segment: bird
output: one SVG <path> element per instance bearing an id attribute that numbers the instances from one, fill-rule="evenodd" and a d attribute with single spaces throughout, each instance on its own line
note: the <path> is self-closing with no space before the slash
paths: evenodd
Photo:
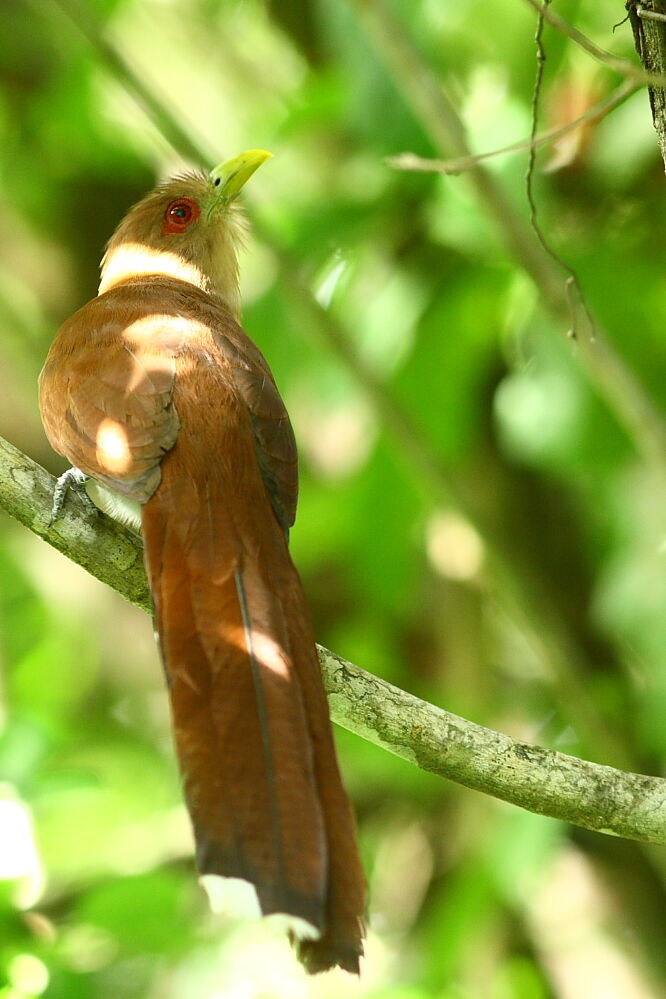
<path id="1" fill-rule="evenodd" d="M 358 974 L 365 930 L 366 886 L 358 849 L 354 815 L 341 778 L 310 617 L 299 576 L 289 553 L 289 532 L 295 520 L 298 489 L 297 451 L 291 422 L 266 359 L 240 325 L 239 255 L 247 225 L 237 197 L 248 179 L 272 154 L 250 149 L 206 172 L 189 170 L 160 184 L 127 212 L 105 247 L 98 295 L 65 321 L 52 342 L 38 384 L 42 422 L 51 446 L 74 466 L 61 478 L 54 518 L 68 483 L 84 483 L 96 506 L 141 531 L 159 649 L 168 691 L 176 752 L 193 832 L 198 873 L 214 907 L 234 905 L 255 915 L 280 917 L 306 971 L 314 973 L 336 967 Z"/>

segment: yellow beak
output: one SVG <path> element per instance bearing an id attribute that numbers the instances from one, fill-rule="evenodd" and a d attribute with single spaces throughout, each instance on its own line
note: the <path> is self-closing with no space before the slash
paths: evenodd
<path id="1" fill-rule="evenodd" d="M 239 155 L 216 166 L 210 173 L 210 177 L 216 189 L 210 207 L 209 214 L 213 214 L 236 198 L 242 188 L 254 172 L 268 159 L 273 156 L 269 151 L 254 149 L 243 152 Z"/>

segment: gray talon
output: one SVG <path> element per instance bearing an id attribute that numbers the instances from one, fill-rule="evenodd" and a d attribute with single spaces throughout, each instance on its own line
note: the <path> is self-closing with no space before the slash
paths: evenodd
<path id="1" fill-rule="evenodd" d="M 89 477 L 78 468 L 72 467 L 57 478 L 53 496 L 53 501 L 49 523 L 49 528 L 57 520 L 61 513 L 69 489 L 73 488 L 77 493 L 88 511 L 97 515 L 98 509 L 88 495 L 85 488 L 85 484 Z"/>

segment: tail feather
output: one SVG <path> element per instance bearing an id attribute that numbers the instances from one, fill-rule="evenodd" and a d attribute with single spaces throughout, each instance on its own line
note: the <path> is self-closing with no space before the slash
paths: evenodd
<path id="1" fill-rule="evenodd" d="M 362 932 L 359 919 L 364 903 L 364 883 L 356 849 L 352 814 L 338 771 L 327 706 L 306 607 L 298 578 L 279 527 L 265 539 L 250 523 L 240 527 L 229 514 L 219 485 L 208 481 L 199 489 L 178 467 L 178 447 L 163 460 L 161 485 L 142 510 L 147 564 L 173 716 L 176 745 L 197 847 L 197 864 L 201 874 L 241 879 L 254 887 L 262 914 L 282 913 L 304 923 L 297 932 L 299 955 L 309 971 L 320 971 L 337 964 L 357 972 Z"/>
<path id="2" fill-rule="evenodd" d="M 285 611 L 291 624 L 292 646 L 298 650 L 295 663 L 305 703 L 311 741 L 314 748 L 314 771 L 326 829 L 329 854 L 329 882 L 326 905 L 326 929 L 319 939 L 302 939 L 297 942 L 298 957 L 312 974 L 337 965 L 352 973 L 359 974 L 359 959 L 363 952 L 365 904 L 365 882 L 356 843 L 356 828 L 354 816 L 339 772 L 327 702 L 310 621 L 300 583 L 297 578 L 298 586 L 290 594 Z"/>

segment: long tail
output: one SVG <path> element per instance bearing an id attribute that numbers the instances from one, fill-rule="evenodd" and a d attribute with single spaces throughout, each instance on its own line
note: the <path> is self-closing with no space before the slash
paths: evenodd
<path id="1" fill-rule="evenodd" d="M 147 565 L 172 711 L 176 745 L 196 841 L 198 869 L 202 875 L 241 880 L 262 914 L 284 913 L 304 964 L 311 973 L 337 965 L 358 973 L 365 899 L 364 881 L 356 846 L 353 815 L 339 775 L 326 701 L 310 623 L 299 579 L 267 500 L 265 511 L 247 510 L 232 517 L 218 482 L 195 483 L 175 448 L 162 463 L 162 483 L 142 511 Z"/>

